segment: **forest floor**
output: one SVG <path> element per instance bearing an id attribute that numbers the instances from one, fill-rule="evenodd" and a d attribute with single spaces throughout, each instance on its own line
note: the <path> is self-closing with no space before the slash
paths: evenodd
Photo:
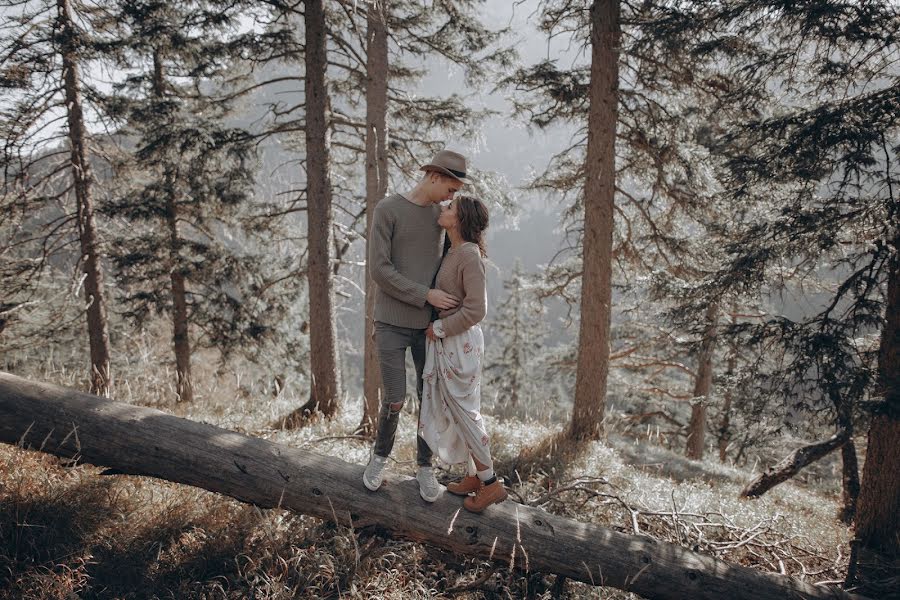
<path id="1" fill-rule="evenodd" d="M 0 599 L 121 598 L 490 598 L 551 597 L 554 578 L 509 571 L 483 561 L 452 556 L 413 542 L 384 539 L 356 540 L 352 531 L 284 510 L 262 510 L 210 492 L 149 478 L 100 475 L 100 469 L 86 465 L 69 466 L 57 458 L 4 445 L 0 447 Z M 789 481 L 752 502 L 737 497 L 752 473 L 714 461 L 692 462 L 644 437 L 626 435 L 612 425 L 605 436 L 561 472 L 512 483 L 512 499 L 628 533 L 639 532 L 759 569 L 789 574 L 814 583 L 839 584 L 846 572 L 851 531 L 837 519 L 838 489 Z M 347 401 L 339 418 L 291 431 L 272 430 L 268 425 L 303 402 L 289 388 L 274 396 L 273 390 L 247 384 L 250 379 L 198 367 L 195 372 L 196 400 L 192 405 L 173 404 L 169 374 L 137 360 L 119 372 L 114 396 L 119 400 L 160 408 L 172 413 L 364 465 L 371 444 L 350 435 L 360 419 L 361 401 Z M 555 430 L 545 423 L 488 415 L 486 419 L 495 456 L 502 462 Z M 390 470 L 414 474 L 414 411 L 405 408 Z M 64 385 L 81 386 L 75 374 L 45 362 L 40 368 L 15 374 Z M 565 595 L 571 598 L 637 598 L 622 591 L 566 582 Z M 443 470 L 438 477 L 449 478 L 456 474 Z"/>

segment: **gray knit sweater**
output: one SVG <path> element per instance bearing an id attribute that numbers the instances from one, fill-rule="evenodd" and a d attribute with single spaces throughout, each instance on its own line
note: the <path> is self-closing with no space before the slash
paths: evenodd
<path id="1" fill-rule="evenodd" d="M 369 239 L 368 269 L 377 286 L 374 314 L 375 320 L 396 326 L 419 329 L 427 328 L 431 318 L 431 306 L 426 304 L 426 297 L 441 261 L 442 251 L 442 228 L 436 223 L 441 210 L 438 205 L 420 206 L 408 200 L 399 194 L 394 194 L 381 200 L 375 207 L 373 223 Z"/>

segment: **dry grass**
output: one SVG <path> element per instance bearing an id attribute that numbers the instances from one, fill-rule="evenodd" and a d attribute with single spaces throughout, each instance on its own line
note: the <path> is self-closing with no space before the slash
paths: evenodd
<path id="1" fill-rule="evenodd" d="M 554 578 L 492 569 L 488 563 L 442 553 L 411 542 L 380 539 L 281 510 L 261 510 L 212 493 L 149 478 L 102 475 L 92 466 L 67 466 L 56 458 L 3 445 L 0 449 L 0 600 L 58 598 L 486 598 L 551 597 Z M 591 444 L 571 463 L 558 462 L 524 476 L 514 492 L 520 501 L 631 533 L 637 531 L 763 570 L 788 573 L 813 582 L 841 580 L 845 572 L 849 543 L 849 530 L 836 519 L 837 497 L 833 492 L 788 483 L 755 501 L 738 500 L 738 493 L 749 473 L 715 463 L 694 463 L 642 439 L 611 434 L 604 441 Z M 361 400 L 345 399 L 343 412 L 333 422 L 319 421 L 298 430 L 274 430 L 267 425 L 301 405 L 307 394 L 300 379 L 276 395 L 266 381 L 253 379 L 249 366 L 221 372 L 208 360 L 195 361 L 196 401 L 191 405 L 175 404 L 170 372 L 163 368 L 166 346 L 147 336 L 130 340 L 129 360 L 117 370 L 116 398 L 130 402 L 158 407 L 173 413 L 363 464 L 368 458 L 369 443 L 350 435 L 360 420 Z M 485 415 L 498 461 L 512 465 L 521 450 L 553 434 L 554 426 L 546 422 L 502 420 Z M 412 473 L 414 466 L 414 403 L 406 403 L 391 468 Z M 82 383 L 75 372 L 46 360 L 16 371 L 22 376 L 74 386 Z M 570 598 L 635 598 L 631 594 L 569 582 L 565 591 Z"/>
<path id="2" fill-rule="evenodd" d="M 0 599 L 121 598 L 251 598 L 268 599 L 309 598 L 393 598 L 472 597 L 472 593 L 446 592 L 481 574 L 486 565 L 475 560 L 445 556 L 415 543 L 366 537 L 340 527 L 282 510 L 262 510 L 201 490 L 140 477 L 100 475 L 100 469 L 89 466 L 66 467 L 56 458 L 6 446 L 0 448 L 0 464 L 5 465 L 0 478 Z M 517 598 L 529 583 L 528 579 L 504 572 L 486 580 L 483 587 Z"/>

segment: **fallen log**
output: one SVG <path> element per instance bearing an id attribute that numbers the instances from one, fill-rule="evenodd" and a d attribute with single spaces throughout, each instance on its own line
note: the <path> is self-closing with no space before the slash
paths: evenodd
<path id="1" fill-rule="evenodd" d="M 335 458 L 277 444 L 150 409 L 117 402 L 73 390 L 26 380 L 0 371 L 0 441 L 136 475 L 151 476 L 212 491 L 263 507 L 281 507 L 357 528 L 374 525 L 390 535 L 416 541 L 466 555 L 500 561 L 525 571 L 555 573 L 570 579 L 627 590 L 649 598 L 665 600 L 728 598 L 734 600 L 861 598 L 836 589 L 817 586 L 787 577 L 735 565 L 647 537 L 622 534 L 595 524 L 579 522 L 509 501 L 489 508 L 482 516 L 463 511 L 461 499 L 445 493 L 434 505 L 420 499 L 415 479 L 389 474 L 382 489 L 372 494 L 361 483 L 363 467 Z"/>
<path id="2" fill-rule="evenodd" d="M 778 463 L 760 474 L 745 486 L 739 496 L 743 498 L 754 498 L 762 495 L 777 485 L 791 478 L 805 467 L 822 458 L 828 454 L 844 446 L 851 438 L 849 430 L 845 429 L 839 431 L 827 440 L 798 448 L 792 452 Z"/>

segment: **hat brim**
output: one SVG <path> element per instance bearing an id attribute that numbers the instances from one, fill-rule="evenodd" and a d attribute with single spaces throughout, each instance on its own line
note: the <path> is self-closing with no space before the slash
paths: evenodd
<path id="1" fill-rule="evenodd" d="M 419 170 L 426 171 L 435 171 L 459 181 L 464 184 L 471 184 L 473 181 L 465 177 L 461 177 L 455 174 L 451 171 L 442 166 L 431 164 L 421 166 Z"/>

